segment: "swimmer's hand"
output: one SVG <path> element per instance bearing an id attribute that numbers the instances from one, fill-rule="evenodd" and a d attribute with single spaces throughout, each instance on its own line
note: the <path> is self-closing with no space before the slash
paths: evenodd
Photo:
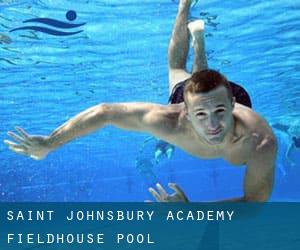
<path id="1" fill-rule="evenodd" d="M 173 189 L 176 192 L 170 195 L 169 195 L 162 186 L 158 183 L 157 185 L 156 183 L 156 187 L 158 191 L 158 192 L 154 189 L 153 188 L 149 188 L 149 191 L 153 196 L 156 200 L 158 202 L 188 202 L 188 199 L 182 190 L 177 184 L 173 183 L 168 183 L 169 188 Z M 149 202 L 148 199 L 147 202 Z"/>
<path id="2" fill-rule="evenodd" d="M 7 133 L 15 142 L 8 140 L 4 140 L 4 142 L 9 148 L 11 150 L 19 154 L 27 155 L 28 156 L 36 160 L 40 160 L 46 157 L 47 155 L 51 150 L 49 146 L 48 145 L 48 137 L 46 136 L 32 136 L 25 132 L 25 130 L 20 127 L 16 127 L 16 129 L 18 133 L 15 133 L 10 131 Z"/>

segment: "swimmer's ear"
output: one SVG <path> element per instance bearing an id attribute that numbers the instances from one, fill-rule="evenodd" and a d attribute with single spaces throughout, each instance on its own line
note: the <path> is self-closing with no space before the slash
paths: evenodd
<path id="1" fill-rule="evenodd" d="M 234 108 L 236 102 L 236 98 L 234 97 L 232 97 L 232 102 L 231 100 L 232 108 Z"/>
<path id="2" fill-rule="evenodd" d="M 190 122 L 190 117 L 188 113 L 188 111 L 186 105 L 184 107 L 184 114 L 188 121 L 189 120 Z"/>

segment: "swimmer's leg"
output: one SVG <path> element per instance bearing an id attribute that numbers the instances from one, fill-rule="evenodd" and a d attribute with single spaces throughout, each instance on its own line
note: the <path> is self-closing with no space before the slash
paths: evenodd
<path id="1" fill-rule="evenodd" d="M 190 73 L 187 72 L 186 67 L 186 62 L 189 49 L 189 35 L 187 27 L 188 19 L 189 14 L 192 0 L 180 0 L 179 4 L 178 11 L 173 29 L 171 38 L 169 44 L 168 52 L 169 74 L 169 94 L 171 94 L 173 88 L 177 83 L 186 79 L 190 77 Z"/>
<path id="2" fill-rule="evenodd" d="M 191 22 L 188 24 L 188 28 L 190 32 L 192 39 L 192 44 L 194 51 L 194 58 L 192 70 L 193 73 L 199 71 L 203 70 L 208 68 L 208 65 L 205 50 L 205 46 L 204 25 L 204 21 L 202 20 L 198 20 Z"/>

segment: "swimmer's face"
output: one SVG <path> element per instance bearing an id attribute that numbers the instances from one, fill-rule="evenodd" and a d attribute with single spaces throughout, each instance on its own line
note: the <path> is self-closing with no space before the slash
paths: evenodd
<path id="1" fill-rule="evenodd" d="M 234 100 L 235 99 L 231 100 L 225 87 L 221 86 L 217 88 L 206 93 L 187 93 L 186 98 L 187 112 L 187 116 L 196 132 L 200 136 L 208 143 L 212 145 L 218 144 L 222 142 L 227 133 L 231 127 L 233 123 L 233 119 L 232 112 L 234 105 Z"/>

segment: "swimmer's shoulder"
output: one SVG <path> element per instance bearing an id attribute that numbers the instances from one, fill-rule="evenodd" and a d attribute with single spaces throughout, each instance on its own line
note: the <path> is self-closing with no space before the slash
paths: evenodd
<path id="1" fill-rule="evenodd" d="M 252 141 L 256 144 L 266 139 L 274 140 L 275 138 L 274 134 L 271 127 L 266 120 L 252 109 L 241 104 L 236 103 L 233 113 L 235 119 L 237 123 L 237 128 L 238 134 L 240 134 L 250 139 L 254 139 Z"/>
<path id="2" fill-rule="evenodd" d="M 183 103 L 181 104 L 175 104 L 161 105 L 157 105 L 156 109 L 151 112 L 152 119 L 156 121 L 169 129 L 174 129 L 176 130 L 180 128 L 180 124 L 181 124 L 184 117 L 184 105 Z"/>
<path id="3" fill-rule="evenodd" d="M 186 125 L 187 121 L 186 116 L 186 111 L 184 103 L 181 103 L 177 104 L 170 104 L 166 106 L 166 111 L 165 116 L 169 122 L 173 124 L 174 127 L 172 127 L 178 131 L 176 132 L 178 132 L 183 129 Z"/>

